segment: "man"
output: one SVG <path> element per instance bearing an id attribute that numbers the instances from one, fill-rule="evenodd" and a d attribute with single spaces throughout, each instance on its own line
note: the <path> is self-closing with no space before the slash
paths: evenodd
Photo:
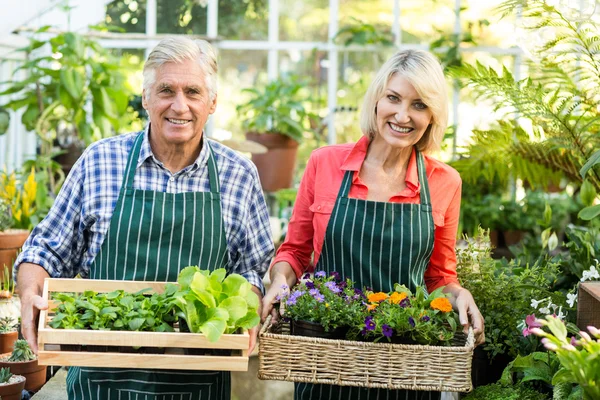
<path id="1" fill-rule="evenodd" d="M 150 54 L 144 67 L 143 106 L 148 112 L 150 123 L 145 131 L 105 139 L 91 145 L 75 165 L 48 215 L 32 232 L 15 264 L 22 305 L 22 334 L 37 352 L 36 321 L 40 309 L 47 309 L 47 304 L 41 297 L 44 278 L 81 276 L 96 279 L 175 281 L 180 270 L 189 265 L 197 265 L 204 269 L 226 268 L 229 273 L 238 273 L 246 277 L 260 297 L 263 290 L 261 279 L 268 266 L 274 249 L 269 227 L 267 210 L 256 170 L 251 162 L 225 147 L 204 137 L 203 129 L 208 118 L 215 110 L 217 101 L 216 84 L 217 67 L 214 52 L 208 43 L 181 37 L 163 39 Z M 230 399 L 230 374 L 224 372 L 81 368 L 70 368 L 67 380 L 68 399 L 119 399 L 123 396 L 144 394 L 146 399 L 179 398 L 192 399 Z M 251 333 L 250 352 L 255 345 L 257 327 Z"/>

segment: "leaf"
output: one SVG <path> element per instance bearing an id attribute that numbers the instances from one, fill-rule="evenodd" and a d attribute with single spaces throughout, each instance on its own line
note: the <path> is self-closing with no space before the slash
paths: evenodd
<path id="1" fill-rule="evenodd" d="M 178 278 L 178 282 L 182 290 L 188 289 L 194 277 L 195 273 L 199 271 L 199 268 L 196 266 L 189 266 L 180 271 Z"/>
<path id="2" fill-rule="evenodd" d="M 210 286 L 210 282 L 208 277 L 203 274 L 199 273 L 195 274 L 194 274 L 193 278 L 190 284 L 190 289 L 196 293 L 200 293 L 206 291 Z"/>
<path id="3" fill-rule="evenodd" d="M 136 331 L 144 324 L 145 320 L 145 318 L 135 318 L 130 321 L 129 321 L 128 325 L 130 330 Z"/>
<path id="4" fill-rule="evenodd" d="M 600 150 L 598 150 L 591 156 L 580 170 L 580 174 L 582 178 L 585 178 L 585 176 L 590 169 L 594 166 L 598 164 L 600 164 Z"/>
<path id="5" fill-rule="evenodd" d="M 79 73 L 78 73 L 76 69 L 64 68 L 60 70 L 60 81 L 62 86 L 66 89 L 69 94 L 75 101 L 79 100 L 82 94 L 82 88 L 83 80 Z"/>
<path id="6" fill-rule="evenodd" d="M 236 323 L 236 325 L 244 329 L 250 329 L 256 326 L 260 323 L 260 318 L 258 314 L 255 310 L 250 310 L 243 318 L 239 319 Z"/>
<path id="7" fill-rule="evenodd" d="M 216 342 L 221 336 L 224 333 L 227 326 L 227 321 L 229 318 L 227 311 L 221 308 L 213 308 L 207 310 L 207 320 L 200 327 L 200 331 L 207 337 L 210 342 Z"/>
<path id="8" fill-rule="evenodd" d="M 590 180 L 586 179 L 581 186 L 580 193 L 580 197 L 582 202 L 584 206 L 592 206 L 595 199 L 597 195 L 597 192 Z"/>
<path id="9" fill-rule="evenodd" d="M 230 295 L 245 295 L 242 293 L 240 293 L 240 288 L 243 284 L 248 283 L 246 279 L 242 276 L 238 274 L 229 274 L 225 279 L 222 285 L 223 289 L 222 289 L 225 294 Z"/>
<path id="10" fill-rule="evenodd" d="M 588 221 L 593 219 L 600 215 L 600 204 L 588 207 L 583 208 L 578 214 L 578 218 L 582 219 L 583 220 Z"/>
<path id="11" fill-rule="evenodd" d="M 226 299 L 218 305 L 219 307 L 225 309 L 229 314 L 228 324 L 232 325 L 238 320 L 242 318 L 247 314 L 248 310 L 248 306 L 245 299 L 239 296 L 233 296 Z"/>
<path id="12" fill-rule="evenodd" d="M 552 384 L 555 385 L 562 382 L 577 383 L 574 376 L 570 370 L 563 368 L 560 369 L 560 370 L 555 373 L 552 379 Z"/>

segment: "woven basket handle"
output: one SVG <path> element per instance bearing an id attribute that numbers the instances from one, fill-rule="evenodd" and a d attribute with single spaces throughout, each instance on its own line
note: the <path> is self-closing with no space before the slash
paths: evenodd
<path id="1" fill-rule="evenodd" d="M 466 347 L 473 347 L 475 342 L 474 333 L 472 326 L 469 326 L 468 331 L 467 339 L 466 343 Z"/>
<path id="2" fill-rule="evenodd" d="M 269 314 L 266 319 L 264 324 L 262 326 L 259 333 L 262 335 L 266 333 L 271 326 L 272 325 L 271 323 L 272 315 Z"/>

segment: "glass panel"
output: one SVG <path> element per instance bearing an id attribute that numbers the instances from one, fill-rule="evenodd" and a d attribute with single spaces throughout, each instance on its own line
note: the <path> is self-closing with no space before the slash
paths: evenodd
<path id="1" fill-rule="evenodd" d="M 264 40 L 268 39 L 268 0 L 220 0 L 218 7 L 218 36 L 222 37 L 228 40 Z"/>
<path id="2" fill-rule="evenodd" d="M 196 1 L 182 0 L 157 0 L 157 33 L 185 34 L 206 35 L 207 29 L 207 9 L 205 4 L 200 4 Z"/>
<path id="3" fill-rule="evenodd" d="M 146 17 L 146 0 L 114 0 L 107 4 L 106 9 L 105 23 L 109 26 L 114 26 L 123 28 L 128 33 L 145 33 Z"/>
<path id="4" fill-rule="evenodd" d="M 355 31 L 354 35 L 347 33 L 341 33 L 336 41 L 342 45 L 349 40 L 356 44 L 380 44 L 382 39 L 393 43 L 392 24 L 393 26 L 393 2 L 389 0 L 372 0 L 368 1 L 360 0 L 340 0 L 339 5 L 339 29 L 343 30 L 348 27 L 353 27 Z M 370 25 L 369 29 L 374 28 L 375 32 L 365 29 L 355 29 L 362 24 L 366 24 Z"/>
<path id="5" fill-rule="evenodd" d="M 218 58 L 219 68 L 218 91 L 218 103 L 216 112 L 212 117 L 214 121 L 215 131 L 215 137 L 222 139 L 234 138 L 239 140 L 243 139 L 245 134 L 242 130 L 240 121 L 237 115 L 236 106 L 247 100 L 247 95 L 241 91 L 245 88 L 264 85 L 267 81 L 267 63 L 268 51 L 230 50 L 219 50 Z M 229 132 L 221 132 L 224 130 Z"/>
<path id="6" fill-rule="evenodd" d="M 326 42 L 328 38 L 329 10 L 329 0 L 307 0 L 303 1 L 293 0 L 279 0 L 279 8 L 280 16 L 279 20 L 280 32 L 279 39 L 282 41 L 315 41 Z"/>

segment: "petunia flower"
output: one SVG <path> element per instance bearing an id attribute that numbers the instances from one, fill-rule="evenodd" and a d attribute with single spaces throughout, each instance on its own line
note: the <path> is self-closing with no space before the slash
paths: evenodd
<path id="1" fill-rule="evenodd" d="M 415 323 L 415 319 L 414 321 L 413 317 L 409 317 L 408 320 L 410 326 L 414 328 L 416 324 Z"/>
<path id="2" fill-rule="evenodd" d="M 373 317 L 369 316 L 368 315 L 365 319 L 365 328 L 367 331 L 371 331 L 375 330 L 376 326 L 376 324 L 373 320 Z"/>
<path id="3" fill-rule="evenodd" d="M 306 280 L 305 285 L 308 289 L 314 289 L 315 287 L 314 283 L 311 281 L 307 281 Z"/>
<path id="4" fill-rule="evenodd" d="M 383 324 L 382 327 L 382 332 L 384 336 L 389 338 L 390 337 L 393 335 L 393 329 L 389 326 L 385 324 Z"/>
<path id="5" fill-rule="evenodd" d="M 422 321 L 426 322 L 430 321 L 430 317 L 426 315 L 422 317 Z"/>
<path id="6" fill-rule="evenodd" d="M 335 280 L 338 281 L 340 280 L 340 274 L 336 271 L 334 271 L 329 274 L 331 275 L 329 276 L 334 277 Z"/>
<path id="7" fill-rule="evenodd" d="M 310 279 L 310 273 L 305 273 L 302 278 L 303 279 Z"/>

